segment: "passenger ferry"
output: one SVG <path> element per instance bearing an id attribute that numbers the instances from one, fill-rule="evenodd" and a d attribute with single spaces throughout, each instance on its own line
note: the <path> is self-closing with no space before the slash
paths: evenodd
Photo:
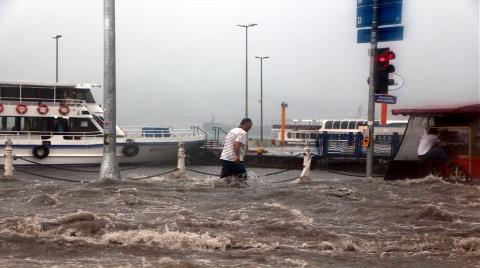
<path id="1" fill-rule="evenodd" d="M 4 146 L 9 138 L 13 144 L 14 155 L 21 157 L 14 164 L 27 165 L 37 161 L 43 164 L 68 165 L 97 165 L 101 163 L 103 155 L 103 108 L 95 102 L 91 89 L 100 86 L 93 84 L 61 83 L 2 82 L 1 82 L 0 83 L 0 146 Z M 184 144 L 187 151 L 192 151 L 204 145 L 205 137 L 197 126 L 184 130 L 172 128 L 146 127 L 117 127 L 117 154 L 119 163 L 138 163 L 152 161 L 162 161 L 175 159 L 180 141 Z M 0 157 L 0 164 L 3 164 L 4 157 Z M 29 160 L 25 162 L 22 158 Z"/>
<path id="2" fill-rule="evenodd" d="M 307 141 L 314 143 L 319 136 L 319 135 L 324 133 L 333 134 L 363 133 L 368 129 L 367 120 L 363 119 L 324 120 L 300 120 L 294 119 L 286 122 L 285 129 L 285 140 L 286 144 L 303 144 Z M 388 120 L 386 125 L 380 125 L 380 121 L 375 121 L 375 135 L 391 135 L 395 134 L 402 135 L 407 125 L 408 121 L 406 120 Z M 272 137 L 277 141 L 281 140 L 281 124 L 273 124 L 272 129 Z"/>

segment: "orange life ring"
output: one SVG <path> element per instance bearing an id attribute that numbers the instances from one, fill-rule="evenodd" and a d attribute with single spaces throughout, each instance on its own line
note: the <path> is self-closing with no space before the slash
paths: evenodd
<path id="1" fill-rule="evenodd" d="M 38 113 L 44 115 L 48 113 L 49 109 L 47 105 L 45 104 L 39 104 L 37 108 Z"/>
<path id="2" fill-rule="evenodd" d="M 364 137 L 362 141 L 362 145 L 364 148 L 368 148 L 370 145 L 370 141 L 369 137 Z"/>
<path id="3" fill-rule="evenodd" d="M 70 112 L 70 111 L 69 107 L 64 104 L 60 104 L 59 108 L 58 110 L 60 114 L 65 116 L 66 115 Z"/>
<path id="4" fill-rule="evenodd" d="M 18 105 L 17 103 L 16 110 L 18 114 L 23 114 L 27 113 L 28 109 L 28 106 L 26 104 L 20 103 Z"/>
<path id="5" fill-rule="evenodd" d="M 0 103 L 0 112 L 1 114 L 4 110 L 4 105 Z"/>

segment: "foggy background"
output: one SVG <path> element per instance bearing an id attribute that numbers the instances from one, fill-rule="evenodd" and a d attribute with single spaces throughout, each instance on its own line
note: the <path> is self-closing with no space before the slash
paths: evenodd
<path id="1" fill-rule="evenodd" d="M 116 0 L 117 67 L 117 121 L 123 125 L 191 126 L 211 121 L 214 114 L 217 122 L 237 124 L 244 114 L 245 78 L 245 30 L 234 25 L 253 23 L 260 24 L 249 29 L 249 114 L 257 127 L 260 119 L 260 62 L 253 56 L 271 56 L 264 63 L 264 121 L 267 126 L 280 119 L 280 102 L 288 102 L 287 118 L 311 119 L 342 118 L 357 116 L 359 106 L 363 106 L 362 117 L 366 118 L 369 62 L 367 51 L 369 44 L 356 44 L 356 0 Z M 392 62 L 405 83 L 401 89 L 392 92 L 398 99 L 398 104 L 388 106 L 392 108 L 476 103 L 480 101 L 479 84 L 479 0 L 404 0 L 403 10 L 404 42 L 379 43 L 379 47 L 391 47 L 398 57 Z M 50 37 L 58 34 L 64 35 L 59 41 L 59 82 L 103 83 L 103 0 L 0 0 L 0 80 L 9 81 L 17 80 L 51 82 L 55 80 L 55 40 Z M 102 88 L 93 90 L 97 101 L 102 103 Z"/>

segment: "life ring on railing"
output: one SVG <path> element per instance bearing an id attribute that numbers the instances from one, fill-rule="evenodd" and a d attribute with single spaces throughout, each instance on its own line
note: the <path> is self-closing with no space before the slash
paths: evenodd
<path id="1" fill-rule="evenodd" d="M 1 114 L 4 110 L 4 105 L 0 103 L 0 112 Z"/>
<path id="2" fill-rule="evenodd" d="M 59 108 L 58 110 L 60 114 L 64 116 L 67 115 L 70 111 L 70 110 L 68 106 L 64 104 L 60 104 Z"/>
<path id="3" fill-rule="evenodd" d="M 34 157 L 36 157 L 38 159 L 43 159 L 47 157 L 48 157 L 49 153 L 49 149 L 48 147 L 44 145 L 39 145 L 41 146 L 35 146 L 32 151 Z"/>
<path id="4" fill-rule="evenodd" d="M 37 108 L 37 112 L 42 115 L 44 115 L 48 113 L 49 109 L 47 105 L 45 104 L 39 104 Z"/>
<path id="5" fill-rule="evenodd" d="M 128 143 L 123 147 L 122 152 L 125 156 L 129 157 L 133 157 L 139 153 L 139 148 L 137 144 L 133 143 Z"/>
<path id="6" fill-rule="evenodd" d="M 20 103 L 18 105 L 17 103 L 16 110 L 18 114 L 25 114 L 28 110 L 28 106 L 26 104 Z"/>

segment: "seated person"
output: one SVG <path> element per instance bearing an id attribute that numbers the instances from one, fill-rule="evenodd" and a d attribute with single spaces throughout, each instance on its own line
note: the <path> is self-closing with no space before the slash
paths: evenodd
<path id="1" fill-rule="evenodd" d="M 430 128 L 428 131 L 424 131 L 424 134 L 421 136 L 419 146 L 417 152 L 419 159 L 423 161 L 431 161 L 429 160 L 438 161 L 442 161 L 448 164 L 451 162 L 448 157 L 445 153 L 440 145 L 441 142 L 439 138 L 439 133 L 438 129 L 434 128 Z"/>

